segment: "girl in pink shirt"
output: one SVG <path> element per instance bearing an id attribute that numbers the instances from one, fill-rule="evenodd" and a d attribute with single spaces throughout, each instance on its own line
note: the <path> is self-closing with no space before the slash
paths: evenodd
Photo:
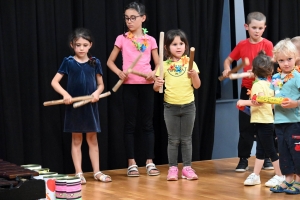
<path id="1" fill-rule="evenodd" d="M 152 176 L 161 174 L 160 173 L 153 162 L 154 154 L 154 132 L 152 120 L 153 116 L 154 98 L 153 85 L 156 68 L 152 71 L 150 63 L 151 54 L 156 67 L 159 65 L 159 58 L 157 48 L 157 44 L 154 38 L 146 34 L 148 31 L 142 27 L 142 23 L 146 20 L 145 7 L 142 3 L 132 2 L 126 6 L 124 16 L 125 22 L 128 29 L 128 32 L 118 36 L 116 39 L 114 47 L 107 62 L 108 67 L 123 81 L 123 96 L 125 120 L 124 135 L 125 133 L 125 144 L 128 161 L 128 165 L 127 176 L 139 176 L 139 172 L 136 163 L 134 153 L 134 136 L 138 111 L 141 112 L 140 116 L 142 125 L 143 133 L 145 137 L 146 145 L 145 147 L 147 156 L 146 165 L 147 174 Z M 145 77 L 141 77 L 137 75 L 126 73 L 128 68 L 141 52 L 144 54 L 142 56 L 134 67 L 134 70 L 145 74 Z M 122 52 L 123 63 L 122 70 L 116 66 L 115 61 L 120 51 Z"/>

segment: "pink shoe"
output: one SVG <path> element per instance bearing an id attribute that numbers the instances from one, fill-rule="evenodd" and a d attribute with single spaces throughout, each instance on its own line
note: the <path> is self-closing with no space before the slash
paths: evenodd
<path id="1" fill-rule="evenodd" d="M 178 168 L 174 166 L 173 166 L 169 168 L 168 173 L 167 180 L 170 181 L 177 181 L 178 179 Z"/>
<path id="2" fill-rule="evenodd" d="M 189 166 L 185 166 L 182 170 L 182 178 L 184 178 L 188 180 L 197 180 L 198 178 L 199 177 L 195 174 L 195 170 L 194 170 Z"/>

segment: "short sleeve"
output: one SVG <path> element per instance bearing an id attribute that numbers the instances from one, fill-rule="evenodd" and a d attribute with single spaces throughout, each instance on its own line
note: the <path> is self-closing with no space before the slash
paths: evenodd
<path id="1" fill-rule="evenodd" d="M 149 38 L 151 39 L 149 39 L 151 46 L 151 50 L 153 50 L 158 48 L 157 43 L 155 39 L 156 38 L 150 37 Z"/>
<path id="2" fill-rule="evenodd" d="M 63 74 L 64 74 L 68 75 L 69 71 L 68 69 L 69 63 L 69 58 L 65 57 L 62 62 L 62 63 L 59 68 L 58 73 Z"/>
<path id="3" fill-rule="evenodd" d="M 101 74 L 99 75 L 103 76 L 103 72 L 100 60 L 98 59 L 96 59 L 96 67 L 95 65 L 96 70 L 96 74 Z"/>
<path id="4" fill-rule="evenodd" d="M 124 38 L 125 38 L 123 35 L 119 35 L 116 39 L 116 40 L 114 45 L 121 49 L 124 48 L 122 46 Z"/>

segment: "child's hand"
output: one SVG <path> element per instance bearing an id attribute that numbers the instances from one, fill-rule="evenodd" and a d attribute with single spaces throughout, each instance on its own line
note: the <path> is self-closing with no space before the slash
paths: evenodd
<path id="1" fill-rule="evenodd" d="M 91 94 L 93 97 L 94 98 L 90 101 L 93 103 L 99 101 L 99 99 L 100 93 L 96 90 L 95 92 Z"/>
<path id="2" fill-rule="evenodd" d="M 152 71 L 148 73 L 146 78 L 145 79 L 149 81 L 154 81 L 155 79 L 155 71 Z"/>
<path id="3" fill-rule="evenodd" d="M 249 77 L 247 78 L 254 78 L 255 77 L 253 72 L 251 71 L 253 70 L 248 70 L 247 72 L 249 73 Z"/>
<path id="4" fill-rule="evenodd" d="M 225 69 L 222 73 L 223 77 L 228 77 L 229 75 L 229 71 L 230 73 L 231 69 Z"/>
<path id="5" fill-rule="evenodd" d="M 238 100 L 237 102 L 237 106 L 240 107 L 246 106 L 244 105 L 242 100 Z"/>
<path id="6" fill-rule="evenodd" d="M 71 97 L 68 93 L 64 95 L 63 96 L 63 100 L 66 105 L 72 104 L 72 95 Z"/>
<path id="7" fill-rule="evenodd" d="M 290 99 L 288 98 L 284 98 L 284 99 L 281 104 L 282 107 L 285 108 L 294 108 L 298 106 L 298 102 Z"/>
<path id="8" fill-rule="evenodd" d="M 190 78 L 193 78 L 199 75 L 198 74 L 194 69 L 191 69 L 191 70 L 187 72 L 188 74 L 189 79 Z"/>
<path id="9" fill-rule="evenodd" d="M 164 80 L 159 77 L 158 76 L 155 80 L 154 85 L 154 87 L 158 87 L 158 88 L 163 86 L 164 82 Z"/>
<path id="10" fill-rule="evenodd" d="M 120 71 L 118 75 L 121 80 L 124 80 L 128 77 L 128 73 L 124 72 L 125 71 Z"/>

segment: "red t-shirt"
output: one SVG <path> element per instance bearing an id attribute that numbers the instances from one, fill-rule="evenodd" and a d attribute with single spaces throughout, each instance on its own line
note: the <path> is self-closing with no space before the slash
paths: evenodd
<path id="1" fill-rule="evenodd" d="M 253 59 L 257 56 L 259 51 L 264 50 L 268 56 L 272 57 L 273 56 L 272 49 L 273 51 L 273 46 L 272 42 L 264 38 L 263 39 L 263 40 L 258 43 L 253 44 L 249 42 L 249 39 L 247 39 L 240 41 L 229 55 L 229 57 L 233 60 L 239 60 L 241 57 L 243 61 L 244 60 L 246 56 L 249 60 L 250 64 L 244 67 L 243 70 L 245 72 L 252 69 L 252 63 Z M 244 78 L 243 77 L 241 86 L 247 88 L 247 89 L 251 89 L 254 78 Z"/>

